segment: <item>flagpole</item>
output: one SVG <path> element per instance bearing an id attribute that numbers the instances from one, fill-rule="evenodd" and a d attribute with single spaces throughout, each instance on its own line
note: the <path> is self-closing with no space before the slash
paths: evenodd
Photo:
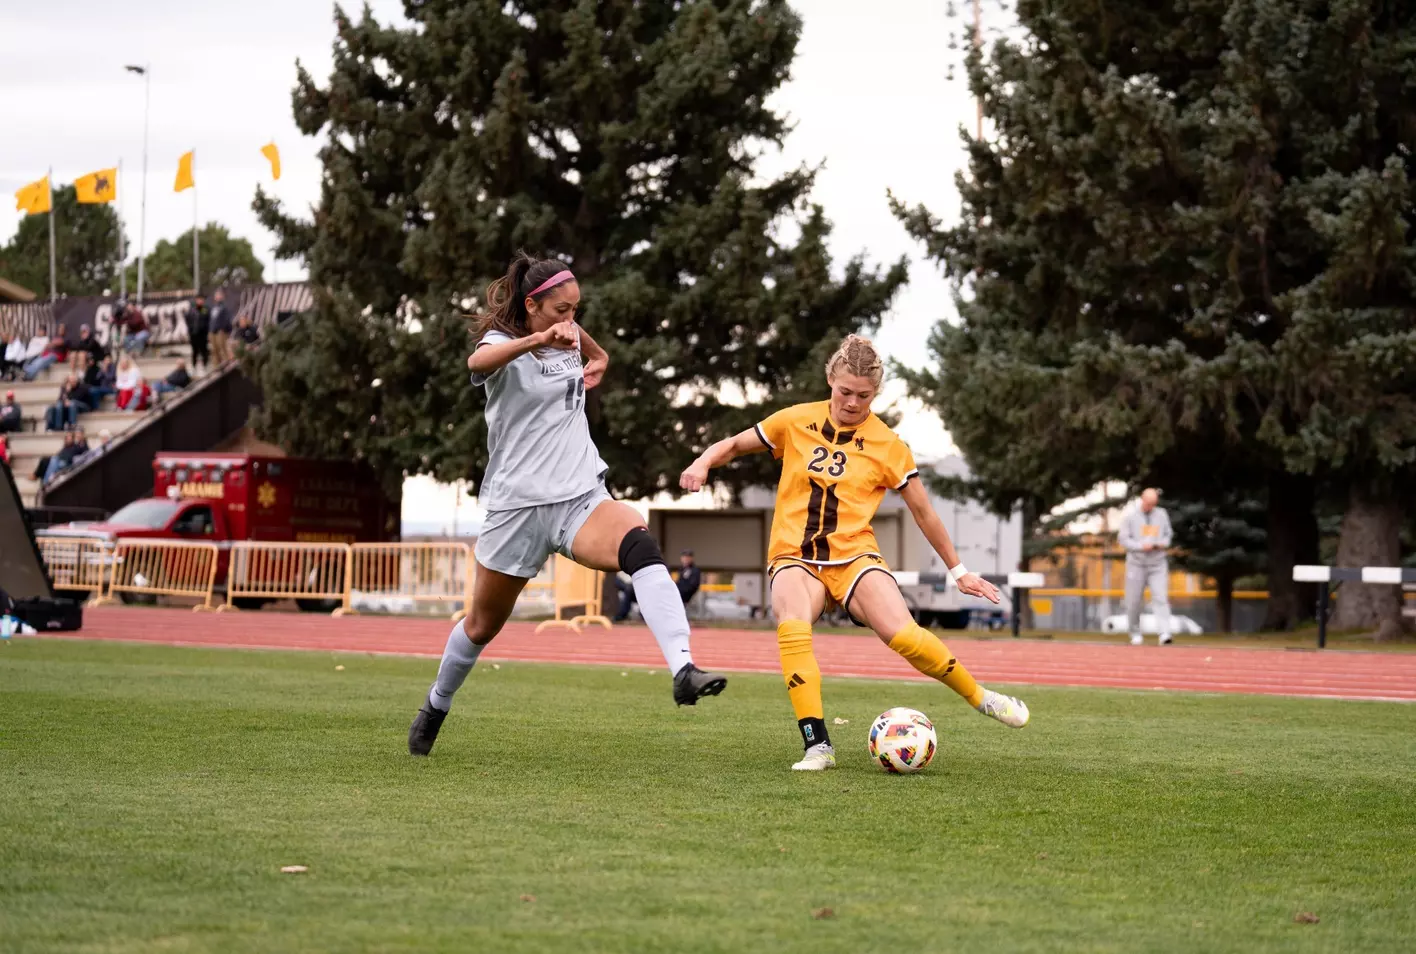
<path id="1" fill-rule="evenodd" d="M 51 303 L 57 300 L 56 268 L 55 210 L 52 165 L 48 172 L 46 182 L 49 192 L 49 253 L 50 275 L 50 299 Z"/>
<path id="2" fill-rule="evenodd" d="M 195 178 L 195 148 L 192 152 L 193 184 L 193 210 L 194 218 L 192 242 L 193 246 L 193 295 L 200 294 L 200 283 L 199 278 L 200 274 L 198 236 L 198 190 Z"/>
<path id="3" fill-rule="evenodd" d="M 143 175 L 140 214 L 140 252 L 137 281 L 137 305 L 142 306 L 145 277 L 145 220 L 148 153 L 149 120 L 150 108 L 150 63 L 142 67 L 145 80 L 144 141 L 143 152 Z"/>
<path id="4" fill-rule="evenodd" d="M 120 282 L 120 299 L 126 300 L 126 257 L 124 208 L 123 195 L 123 186 L 124 180 L 122 170 L 123 163 L 120 156 L 118 164 L 118 259 Z"/>

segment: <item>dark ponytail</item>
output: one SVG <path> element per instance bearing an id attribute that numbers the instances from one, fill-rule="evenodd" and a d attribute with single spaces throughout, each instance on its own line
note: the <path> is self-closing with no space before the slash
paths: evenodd
<path id="1" fill-rule="evenodd" d="M 536 259 L 521 251 L 512 260 L 505 275 L 491 283 L 486 292 L 486 309 L 476 316 L 472 334 L 479 341 L 489 331 L 495 330 L 514 338 L 523 337 L 529 333 L 525 300 L 531 290 L 566 268 L 560 261 Z"/>

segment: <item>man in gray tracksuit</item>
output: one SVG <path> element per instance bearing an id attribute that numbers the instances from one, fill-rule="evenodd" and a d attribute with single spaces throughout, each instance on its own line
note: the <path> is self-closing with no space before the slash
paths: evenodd
<path id="1" fill-rule="evenodd" d="M 1150 586 L 1153 613 L 1156 618 L 1160 645 L 1171 643 L 1171 619 L 1168 601 L 1168 563 L 1166 552 L 1172 541 L 1172 530 L 1166 511 L 1158 506 L 1158 492 L 1151 487 L 1142 492 L 1139 506 L 1123 516 L 1117 540 L 1126 552 L 1125 600 L 1132 645 L 1140 645 L 1143 641 L 1140 621 L 1145 587 Z"/>

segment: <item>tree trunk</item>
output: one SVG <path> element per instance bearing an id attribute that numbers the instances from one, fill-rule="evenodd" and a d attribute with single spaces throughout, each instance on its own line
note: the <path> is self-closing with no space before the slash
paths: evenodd
<path id="1" fill-rule="evenodd" d="M 1337 564 L 1344 567 L 1398 566 L 1400 562 L 1400 533 L 1402 510 L 1398 497 L 1388 492 L 1379 492 L 1369 485 L 1357 482 L 1351 486 L 1348 506 L 1343 518 L 1338 545 Z M 1332 623 L 1334 629 L 1378 631 L 1384 636 L 1399 634 L 1401 626 L 1402 587 L 1398 585 L 1348 583 L 1341 584 Z"/>
<path id="2" fill-rule="evenodd" d="M 1268 486 L 1267 567 L 1269 599 L 1262 628 L 1266 630 L 1288 630 L 1316 616 L 1317 585 L 1295 583 L 1292 578 L 1293 567 L 1298 564 L 1316 564 L 1319 557 L 1319 532 L 1315 513 L 1316 499 L 1315 483 L 1311 477 L 1276 471 L 1270 478 Z"/>
<path id="3" fill-rule="evenodd" d="M 1216 576 L 1218 627 L 1220 632 L 1227 634 L 1233 632 L 1233 604 L 1234 578 L 1232 574 L 1225 573 Z"/>

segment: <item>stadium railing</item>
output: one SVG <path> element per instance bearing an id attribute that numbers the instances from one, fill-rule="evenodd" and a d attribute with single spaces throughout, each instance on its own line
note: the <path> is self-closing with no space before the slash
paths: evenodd
<path id="1" fill-rule="evenodd" d="M 539 624 L 535 631 L 539 633 L 546 629 L 561 627 L 568 628 L 578 633 L 587 623 L 596 623 L 610 630 L 613 622 L 602 613 L 603 574 L 580 565 L 558 554 L 554 559 L 554 595 L 555 617 Z M 584 612 L 568 618 L 564 615 L 567 611 L 579 607 Z"/>
<path id="2" fill-rule="evenodd" d="M 39 533 L 35 539 L 56 590 L 90 594 L 92 600 L 96 601 L 103 596 L 112 557 L 107 539 L 94 537 L 48 536 Z"/>
<path id="3" fill-rule="evenodd" d="M 351 546 L 351 602 L 346 605 L 349 612 L 354 612 L 354 601 L 380 600 L 441 603 L 456 606 L 449 617 L 455 621 L 470 613 L 474 582 L 475 562 L 467 543 L 410 542 L 406 543 L 356 543 Z"/>
<path id="4" fill-rule="evenodd" d="M 111 552 L 99 557 L 109 565 L 107 589 L 95 601 L 96 606 L 114 602 L 118 593 L 158 597 L 194 598 L 200 601 L 193 611 L 211 611 L 220 551 L 215 543 L 200 541 L 156 540 L 120 538 L 112 546 Z"/>
<path id="5" fill-rule="evenodd" d="M 227 601 L 217 609 L 223 613 L 240 609 L 238 601 L 248 600 L 256 602 L 290 599 L 299 602 L 302 608 L 328 610 L 337 617 L 350 611 L 351 569 L 351 545 L 342 543 L 274 543 L 247 541 L 236 541 L 231 544 L 229 569 L 227 577 Z"/>

